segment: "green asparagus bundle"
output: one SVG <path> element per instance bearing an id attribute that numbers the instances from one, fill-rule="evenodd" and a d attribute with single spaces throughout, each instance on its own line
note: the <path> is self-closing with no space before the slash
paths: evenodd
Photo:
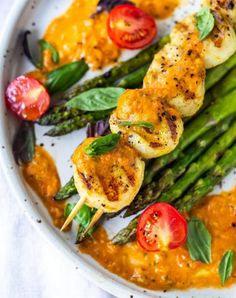
<path id="1" fill-rule="evenodd" d="M 205 176 L 199 179 L 183 198 L 179 199 L 175 204 L 176 208 L 183 212 L 186 211 L 190 211 L 196 204 L 200 202 L 202 198 L 212 191 L 215 186 L 236 166 L 236 143 L 231 148 L 226 151 L 222 157 L 216 164 L 213 169 L 207 172 Z M 137 217 L 131 221 L 128 226 L 124 228 L 116 234 L 112 240 L 113 244 L 122 245 L 134 240 L 136 236 L 136 230 L 138 219 Z"/>
<path id="2" fill-rule="evenodd" d="M 189 212 L 197 202 L 198 204 L 204 196 L 211 192 L 218 183 L 236 166 L 236 143 L 231 148 L 226 151 L 222 157 L 216 164 L 213 169 L 206 173 L 206 175 L 198 180 L 185 196 L 176 202 L 175 206 L 182 212 Z"/>
<path id="3" fill-rule="evenodd" d="M 236 141 L 236 121 L 234 121 L 230 128 L 218 139 L 217 139 L 216 143 L 211 146 L 196 162 L 192 163 L 186 172 L 175 183 L 169 190 L 161 195 L 158 201 L 171 203 L 180 198 L 187 189 L 191 185 L 202 175 L 207 171 L 213 167 L 219 156 L 221 156 L 230 145 Z"/>
<path id="4" fill-rule="evenodd" d="M 171 166 L 161 172 L 159 180 L 155 181 L 155 180 L 142 189 L 141 191 L 135 199 L 130 205 L 125 212 L 124 217 L 128 217 L 129 216 L 137 213 L 145 208 L 150 204 L 156 201 L 160 196 L 162 192 L 170 188 L 181 175 L 185 172 L 187 167 L 195 160 L 211 145 L 213 141 L 223 133 L 228 130 L 233 119 L 233 117 L 229 117 L 224 120 L 218 125 L 207 132 L 195 142 L 185 151 L 182 154 Z"/>

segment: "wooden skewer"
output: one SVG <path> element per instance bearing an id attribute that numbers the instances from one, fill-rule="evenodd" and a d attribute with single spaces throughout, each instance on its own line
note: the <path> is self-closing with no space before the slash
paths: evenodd
<path id="1" fill-rule="evenodd" d="M 96 223 L 101 217 L 102 216 L 104 212 L 103 209 L 99 208 L 94 215 L 88 227 L 86 228 L 81 237 L 82 240 L 86 234 Z"/>
<path id="2" fill-rule="evenodd" d="M 86 202 L 86 198 L 81 198 L 77 203 L 67 218 L 61 229 L 62 232 L 72 221 L 78 212 L 84 204 Z"/>

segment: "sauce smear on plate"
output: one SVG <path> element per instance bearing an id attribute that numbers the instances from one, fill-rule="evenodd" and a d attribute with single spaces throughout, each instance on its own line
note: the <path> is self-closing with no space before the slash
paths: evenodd
<path id="1" fill-rule="evenodd" d="M 60 57 L 60 65 L 80 60 L 83 57 L 93 70 L 100 69 L 112 63 L 116 62 L 120 55 L 121 51 L 110 39 L 107 32 L 107 23 L 108 13 L 104 12 L 94 17 L 91 17 L 96 11 L 98 0 L 74 0 L 71 5 L 65 13 L 51 22 L 46 31 L 44 38 L 58 50 Z M 150 0 L 134 0 L 133 2 L 141 9 L 157 18 L 161 19 L 169 17 L 178 5 L 180 0 L 168 0 L 164 1 Z M 51 70 L 58 67 L 58 64 L 52 64 L 50 51 L 46 50 L 44 62 L 45 64 L 45 70 Z"/>
<path id="2" fill-rule="evenodd" d="M 115 246 L 109 240 L 105 230 L 101 227 L 97 229 L 93 235 L 93 239 L 88 239 L 79 246 L 81 252 L 88 254 L 96 260 L 103 266 L 110 271 L 140 286 L 154 290 L 185 289 L 194 287 L 201 288 L 210 286 L 215 287 L 220 287 L 220 280 L 218 272 L 218 267 L 221 259 L 225 252 L 230 249 L 236 251 L 236 188 L 233 191 L 208 197 L 192 211 L 191 215 L 195 216 L 203 220 L 212 236 L 212 264 L 204 264 L 198 261 L 192 261 L 185 246 L 176 249 L 163 252 L 153 253 L 146 253 L 135 242 L 121 246 Z M 231 278 L 226 282 L 225 286 L 228 286 L 236 282 L 236 269 L 235 267 Z"/>
<path id="3" fill-rule="evenodd" d="M 171 16 L 176 8 L 178 7 L 180 1 L 178 0 L 167 0 L 163 1 L 157 0 L 133 0 L 134 3 L 138 5 L 137 6 L 146 12 L 154 16 L 155 18 L 160 19 L 164 19 Z"/>
<path id="4" fill-rule="evenodd" d="M 57 202 L 53 200 L 54 195 L 59 191 L 60 187 L 60 181 L 58 173 L 53 159 L 45 149 L 40 146 L 36 146 L 35 151 L 35 155 L 34 159 L 30 162 L 23 165 L 22 168 L 23 175 L 25 179 L 30 186 L 39 196 L 47 209 L 53 220 L 54 225 L 60 228 L 64 221 L 64 203 L 60 202 Z"/>
<path id="5" fill-rule="evenodd" d="M 107 13 L 103 13 L 93 18 L 91 16 L 95 13 L 98 0 L 74 0 L 72 4 L 66 12 L 61 16 L 52 21 L 47 30 L 43 38 L 54 45 L 59 52 L 60 58 L 60 64 L 64 64 L 79 60 L 83 57 L 92 69 L 99 69 L 117 60 L 120 54 L 120 49 L 109 39 L 107 31 L 107 19 L 108 15 Z M 50 54 L 45 50 L 45 63 L 46 69 L 51 69 L 59 66 L 52 63 Z"/>

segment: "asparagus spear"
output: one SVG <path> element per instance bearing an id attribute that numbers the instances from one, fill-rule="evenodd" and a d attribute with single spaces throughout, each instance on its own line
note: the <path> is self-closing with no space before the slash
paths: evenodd
<path id="1" fill-rule="evenodd" d="M 206 175 L 198 180 L 195 184 L 188 192 L 185 196 L 177 201 L 175 205 L 180 211 L 185 212 L 183 211 L 189 212 L 193 207 L 196 203 L 200 202 L 202 198 L 213 190 L 214 186 L 218 184 L 236 165 L 236 143 L 231 148 L 226 151 L 223 156 L 216 164 L 213 169 L 206 173 Z"/>
<path id="2" fill-rule="evenodd" d="M 79 115 L 85 114 L 84 113 L 84 112 L 77 109 L 69 109 L 61 107 L 55 107 L 48 112 L 36 122 L 40 125 L 46 126 L 49 125 L 56 125 L 62 122 L 76 117 Z"/>
<path id="3" fill-rule="evenodd" d="M 226 151 L 221 159 L 215 165 L 212 170 L 208 171 L 204 177 L 199 179 L 196 183 L 184 197 L 176 202 L 175 205 L 180 211 L 190 211 L 194 205 L 200 201 L 203 197 L 213 190 L 214 186 L 218 184 L 236 165 L 236 143 L 231 148 Z M 137 217 L 130 221 L 127 227 L 126 227 L 121 230 L 113 237 L 112 242 L 116 244 L 122 245 L 134 240 L 136 234 L 137 228 L 138 217 Z"/>
<path id="4" fill-rule="evenodd" d="M 135 214 L 142 210 L 146 207 L 151 203 L 155 202 L 160 197 L 161 193 L 171 187 L 177 179 L 179 177 L 183 174 L 188 166 L 205 151 L 208 146 L 220 135 L 228 129 L 232 121 L 233 117 L 229 117 L 224 120 L 218 125 L 207 132 L 188 148 L 186 152 L 183 152 L 181 157 L 168 168 L 164 170 L 161 174 L 161 178 L 157 181 L 153 181 L 145 187 L 142 190 L 128 208 L 123 216 L 126 217 Z"/>
<path id="5" fill-rule="evenodd" d="M 87 90 L 97 87 L 111 86 L 114 82 L 127 75 L 137 70 L 144 65 L 151 62 L 156 52 L 157 52 L 166 44 L 170 41 L 169 35 L 162 38 L 158 41 L 149 47 L 143 50 L 134 57 L 126 61 L 121 63 L 102 75 L 86 81 L 83 85 L 80 85 L 75 87 L 64 94 L 64 99 L 70 99 Z"/>
<path id="6" fill-rule="evenodd" d="M 53 137 L 60 136 L 67 134 L 75 130 L 85 127 L 88 123 L 107 118 L 110 114 L 112 110 L 108 110 L 104 111 L 100 111 L 79 115 L 71 119 L 69 119 L 63 122 L 58 124 L 53 128 L 47 132 L 46 133 L 45 135 Z"/>
<path id="7" fill-rule="evenodd" d="M 196 182 L 197 179 L 207 171 L 214 167 L 216 161 L 225 151 L 232 143 L 236 141 L 236 121 L 234 121 L 229 129 L 204 153 L 196 162 L 192 163 L 188 169 L 180 179 L 176 181 L 174 185 L 166 192 L 161 195 L 158 201 L 171 203 L 180 198 L 183 194 L 192 184 Z"/>
<path id="8" fill-rule="evenodd" d="M 65 121 L 57 125 L 53 128 L 49 130 L 49 131 L 45 133 L 46 136 L 50 136 L 52 137 L 64 135 L 69 133 L 73 131 L 74 130 L 84 127 L 88 122 L 90 122 L 94 121 L 92 114 L 86 114 L 84 115 L 79 115 L 71 119 Z"/>
<path id="9" fill-rule="evenodd" d="M 236 66 L 236 53 L 235 53 L 225 62 L 207 71 L 207 74 L 205 86 L 206 90 L 208 90 L 212 87 L 218 82 L 232 69 Z"/>
<path id="10" fill-rule="evenodd" d="M 59 201 L 64 200 L 70 197 L 75 194 L 77 194 L 77 190 L 74 183 L 74 178 L 72 177 L 69 181 L 69 182 L 65 183 L 67 184 L 63 186 L 59 191 L 54 198 L 55 200 Z"/>
<path id="11" fill-rule="evenodd" d="M 136 71 L 137 72 L 132 73 L 121 80 L 116 84 L 116 86 L 124 88 L 137 88 L 141 86 L 143 82 L 143 80 L 146 74 L 148 69 L 149 69 L 150 64 L 148 64 Z"/>
<path id="12" fill-rule="evenodd" d="M 145 175 L 143 185 L 149 184 L 159 171 L 172 162 L 177 159 L 183 150 L 192 143 L 198 138 L 212 127 L 216 126 L 220 121 L 226 118 L 232 114 L 236 112 L 236 90 L 235 90 L 224 96 L 217 98 L 214 104 L 210 106 L 204 111 L 196 118 L 188 124 L 176 149 L 169 154 L 161 157 L 152 161 L 145 171 Z M 222 89 L 224 86 L 222 83 Z"/>
<path id="13" fill-rule="evenodd" d="M 235 88 L 236 84 L 236 68 L 233 68 L 225 78 L 223 79 L 221 84 L 217 85 L 212 89 L 211 94 L 216 98 L 220 96 L 222 96 L 230 92 Z"/>
<path id="14" fill-rule="evenodd" d="M 128 226 L 121 230 L 113 237 L 112 242 L 113 244 L 122 245 L 131 241 L 135 240 L 136 238 L 137 225 L 139 216 L 135 218 L 128 224 Z"/>

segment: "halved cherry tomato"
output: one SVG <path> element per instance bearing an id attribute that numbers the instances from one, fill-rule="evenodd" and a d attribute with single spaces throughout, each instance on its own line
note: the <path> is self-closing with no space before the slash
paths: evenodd
<path id="1" fill-rule="evenodd" d="M 107 24 L 109 37 L 112 39 L 115 44 L 122 48 L 133 49 L 138 49 L 150 44 L 155 37 L 157 33 L 157 27 L 154 18 L 140 9 L 131 4 L 122 4 L 124 5 L 119 5 L 112 9 L 109 15 Z"/>
<path id="2" fill-rule="evenodd" d="M 19 116 L 20 118 L 31 121 L 35 121 L 46 112 L 49 107 L 50 101 L 50 97 L 47 91 L 43 85 L 38 81 L 32 78 L 25 76 L 20 76 L 10 83 L 6 91 L 5 95 L 7 107 Z"/>
<path id="3" fill-rule="evenodd" d="M 140 218 L 138 222 L 137 231 L 137 238 L 138 242 L 143 249 L 150 252 L 177 248 L 185 243 L 187 236 L 187 224 L 185 220 L 182 216 L 174 207 L 169 204 L 165 203 L 156 203 L 147 208 L 143 213 Z"/>

